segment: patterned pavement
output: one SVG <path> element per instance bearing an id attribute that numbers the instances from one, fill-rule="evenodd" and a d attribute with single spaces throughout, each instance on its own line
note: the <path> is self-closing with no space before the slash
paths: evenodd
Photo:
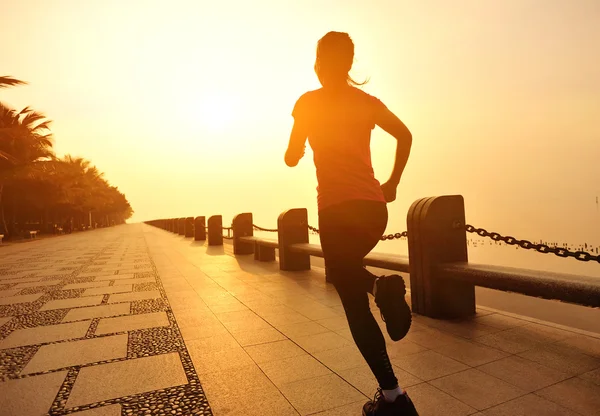
<path id="1" fill-rule="evenodd" d="M 63 415 L 68 414 L 101 416 L 154 414 L 193 415 L 208 415 L 212 414 L 155 268 L 139 226 L 102 230 L 2 248 L 0 254 L 0 379 L 0 414 L 5 415 Z"/>
<path id="2" fill-rule="evenodd" d="M 2 416 L 71 414 L 88 416 L 145 415 L 359 415 L 363 403 L 375 393 L 375 381 L 352 341 L 339 300 L 333 288 L 324 282 L 322 269 L 295 273 L 279 272 L 277 263 L 256 263 L 251 256 L 232 256 L 231 246 L 211 247 L 139 223 L 0 248 L 0 412 Z M 458 322 L 438 321 L 418 316 L 407 338 L 397 344 L 386 338 L 389 353 L 401 385 L 408 390 L 422 416 L 502 415 L 597 415 L 600 407 L 600 336 L 482 308 L 474 318 Z M 373 312 L 382 326 L 377 309 Z"/>

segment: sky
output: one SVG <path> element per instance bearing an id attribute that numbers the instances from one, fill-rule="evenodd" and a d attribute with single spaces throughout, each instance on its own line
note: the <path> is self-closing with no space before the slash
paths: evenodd
<path id="1" fill-rule="evenodd" d="M 290 114 L 296 100 L 303 92 L 320 87 L 313 70 L 317 40 L 330 30 L 348 32 L 357 46 L 352 76 L 370 81 L 362 89 L 379 98 L 406 123 L 413 135 L 413 150 L 398 190 L 398 199 L 389 205 L 388 233 L 406 229 L 406 213 L 411 203 L 421 197 L 459 194 L 465 197 L 467 223 L 530 240 L 600 243 L 600 213 L 595 199 L 600 193 L 600 2 L 596 0 L 419 0 L 279 0 L 227 1 L 181 0 L 96 0 L 23 0 L 3 2 L 0 17 L 0 73 L 28 81 L 28 85 L 1 91 L 0 100 L 17 108 L 30 105 L 52 119 L 56 153 L 82 156 L 92 161 L 128 198 L 135 212 L 132 222 L 158 218 L 221 214 L 226 225 L 236 213 L 252 212 L 258 226 L 273 227 L 280 212 L 295 207 L 308 207 L 310 224 L 317 225 L 316 182 L 311 150 L 294 170 L 286 167 L 283 158 L 293 120 Z M 376 177 L 383 182 L 390 176 L 396 141 L 377 127 L 372 136 L 372 157 Z"/>

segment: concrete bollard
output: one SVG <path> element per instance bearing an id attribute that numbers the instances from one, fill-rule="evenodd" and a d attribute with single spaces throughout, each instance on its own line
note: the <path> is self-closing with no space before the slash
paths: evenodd
<path id="1" fill-rule="evenodd" d="M 416 201 L 410 207 L 407 218 L 412 310 L 424 316 L 447 319 L 465 317 L 475 314 L 475 289 L 473 284 L 455 281 L 445 281 L 436 277 L 436 269 L 439 264 L 451 262 L 468 262 L 466 237 L 464 199 L 459 195 L 446 196 L 423 198 Z"/>
<path id="2" fill-rule="evenodd" d="M 178 218 L 178 234 L 182 236 L 186 235 L 185 234 L 185 218 Z"/>
<path id="3" fill-rule="evenodd" d="M 195 241 L 202 241 L 206 240 L 206 230 L 205 217 L 203 216 L 197 216 L 194 220 L 194 237 Z"/>
<path id="4" fill-rule="evenodd" d="M 283 212 L 278 218 L 278 227 L 279 254 L 280 270 L 293 271 L 310 270 L 310 255 L 302 253 L 294 253 L 289 250 L 290 244 L 305 243 L 309 242 L 307 211 L 304 207 L 300 209 L 291 209 Z"/>
<path id="5" fill-rule="evenodd" d="M 251 213 L 243 213 L 235 216 L 232 223 L 233 243 L 234 254 L 250 254 L 254 253 L 254 243 L 242 242 L 239 237 L 253 236 L 253 217 Z"/>
<path id="6" fill-rule="evenodd" d="M 194 218 L 192 217 L 188 217 L 186 218 L 185 219 L 185 229 L 184 234 L 186 238 L 189 238 L 194 237 Z"/>
<path id="7" fill-rule="evenodd" d="M 178 234 L 178 232 L 179 224 L 178 219 L 174 218 L 173 220 L 172 218 L 173 224 L 173 232 L 174 234 Z"/>
<path id="8" fill-rule="evenodd" d="M 208 218 L 208 245 L 211 246 L 219 245 L 223 245 L 222 222 L 222 215 L 215 215 Z"/>

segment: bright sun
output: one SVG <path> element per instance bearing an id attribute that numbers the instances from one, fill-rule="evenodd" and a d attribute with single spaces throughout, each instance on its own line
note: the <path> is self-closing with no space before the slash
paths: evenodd
<path id="1" fill-rule="evenodd" d="M 235 122 L 239 115 L 239 100 L 232 95 L 224 92 L 211 92 L 202 94 L 198 106 L 193 109 L 201 125 L 208 130 L 214 130 L 221 131 L 228 128 Z"/>

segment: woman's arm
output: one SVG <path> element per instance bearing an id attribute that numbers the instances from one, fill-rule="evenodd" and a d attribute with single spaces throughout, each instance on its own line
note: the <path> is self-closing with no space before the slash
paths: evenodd
<path id="1" fill-rule="evenodd" d="M 390 179 L 385 183 L 381 185 L 387 202 L 391 202 L 395 200 L 396 190 L 409 157 L 412 144 L 412 134 L 403 122 L 393 113 L 386 107 L 376 115 L 376 124 L 391 135 L 397 140 L 397 144 L 394 167 Z"/>
<path id="2" fill-rule="evenodd" d="M 286 151 L 284 160 L 287 166 L 292 167 L 296 166 L 301 158 L 304 156 L 305 150 L 305 145 L 308 134 L 306 128 L 302 124 L 297 121 L 295 121 L 292 129 L 287 150 Z"/>

